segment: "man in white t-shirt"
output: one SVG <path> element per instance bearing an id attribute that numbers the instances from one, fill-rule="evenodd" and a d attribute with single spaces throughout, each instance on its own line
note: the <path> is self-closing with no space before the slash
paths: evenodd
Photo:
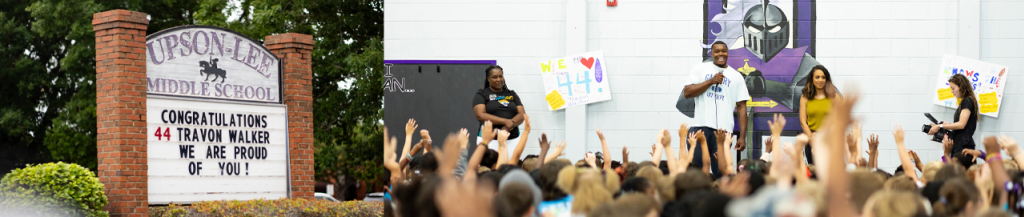
<path id="1" fill-rule="evenodd" d="M 718 41 L 712 45 L 711 53 L 712 61 L 696 64 L 690 72 L 689 85 L 685 86 L 683 91 L 686 98 L 695 98 L 694 123 L 690 124 L 690 134 L 702 129 L 709 144 L 708 145 L 709 153 L 714 153 L 718 150 L 714 133 L 717 128 L 732 132 L 735 126 L 733 112 L 739 113 L 739 132 L 733 132 L 739 139 L 735 142 L 737 150 L 741 151 L 745 149 L 746 127 L 747 120 L 746 101 L 750 99 L 743 75 L 726 64 L 729 50 L 725 43 Z M 716 157 L 711 154 L 710 167 L 713 176 L 717 178 L 721 176 Z M 701 158 L 694 158 L 690 164 L 697 167 L 703 166 Z M 694 149 L 698 154 L 702 147 L 698 146 Z"/>

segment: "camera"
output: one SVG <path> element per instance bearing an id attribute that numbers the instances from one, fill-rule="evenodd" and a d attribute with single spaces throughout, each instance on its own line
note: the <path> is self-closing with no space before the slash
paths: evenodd
<path id="1" fill-rule="evenodd" d="M 952 132 L 951 131 L 944 129 L 939 129 L 936 134 L 934 134 L 931 140 L 932 141 L 941 143 L 942 141 L 944 136 L 949 134 Z M 929 113 L 924 114 L 932 123 L 936 124 L 940 123 Z M 929 124 L 924 124 L 922 128 L 922 131 L 927 134 L 931 129 L 931 125 Z"/>

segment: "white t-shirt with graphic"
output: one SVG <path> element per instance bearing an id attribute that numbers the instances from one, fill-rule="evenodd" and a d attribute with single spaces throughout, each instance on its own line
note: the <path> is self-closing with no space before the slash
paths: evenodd
<path id="1" fill-rule="evenodd" d="M 707 127 L 732 131 L 734 127 L 734 119 L 732 114 L 735 110 L 736 102 L 746 101 L 750 99 L 749 93 L 743 77 L 740 73 L 731 67 L 721 68 L 715 65 L 711 62 L 703 62 L 694 66 L 690 72 L 689 84 L 698 84 L 711 79 L 717 73 L 722 72 L 725 76 L 721 84 L 711 86 L 703 93 L 695 97 L 695 102 L 694 123 L 690 126 L 697 127 Z"/>

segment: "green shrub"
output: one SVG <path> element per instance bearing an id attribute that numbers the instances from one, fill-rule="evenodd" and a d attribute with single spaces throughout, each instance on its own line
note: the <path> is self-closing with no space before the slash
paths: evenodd
<path id="1" fill-rule="evenodd" d="M 205 201 L 194 203 L 189 206 L 182 206 L 173 204 L 163 207 L 150 207 L 149 216 L 154 217 L 199 216 L 301 216 L 358 216 L 377 217 L 383 215 L 383 203 L 377 202 L 355 201 L 335 202 L 323 200 L 290 199 L 270 200 L 256 199 L 258 200 L 239 201 L 235 200 L 229 201 Z"/>
<path id="2" fill-rule="evenodd" d="M 74 164 L 60 162 L 42 164 L 16 169 L 4 176 L 0 183 L 0 216 L 108 216 L 107 212 L 102 210 L 108 202 L 103 190 L 103 186 L 91 171 L 81 166 Z"/>

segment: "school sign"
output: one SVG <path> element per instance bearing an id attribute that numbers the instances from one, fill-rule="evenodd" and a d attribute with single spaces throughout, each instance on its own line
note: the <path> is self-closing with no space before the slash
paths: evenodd
<path id="1" fill-rule="evenodd" d="M 146 213 L 149 205 L 182 204 L 213 200 L 238 200 L 292 198 L 311 198 L 313 193 L 311 65 L 312 36 L 290 33 L 269 36 L 262 42 L 223 28 L 208 26 L 182 26 L 166 29 L 147 35 L 148 20 L 145 13 L 123 10 L 114 10 L 95 14 L 93 22 L 97 43 L 97 103 L 99 178 L 104 184 L 110 205 L 107 209 L 114 215 Z"/>

